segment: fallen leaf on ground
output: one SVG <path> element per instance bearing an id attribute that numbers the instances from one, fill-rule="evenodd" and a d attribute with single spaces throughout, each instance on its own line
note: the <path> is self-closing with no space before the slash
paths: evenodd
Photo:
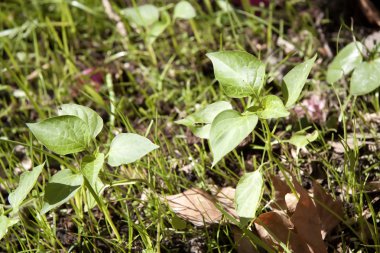
<path id="1" fill-rule="evenodd" d="M 287 193 L 285 196 L 285 200 L 287 209 L 290 214 L 293 214 L 295 212 L 297 205 L 299 201 L 299 196 L 297 196 L 293 193 Z"/>
<path id="2" fill-rule="evenodd" d="M 268 243 L 279 250 L 285 245 L 295 253 L 302 253 L 306 252 L 315 253 L 323 253 L 327 252 L 323 239 L 340 221 L 339 217 L 343 216 L 343 211 L 341 202 L 333 199 L 330 195 L 326 194 L 323 189 L 317 182 L 313 182 L 313 187 L 310 193 L 300 185 L 294 177 L 292 181 L 295 190 L 298 194 L 293 193 L 288 185 L 278 177 L 272 176 L 272 183 L 274 187 L 275 203 L 271 205 L 274 211 L 262 214 L 255 220 L 255 226 L 261 238 Z M 335 214 L 331 213 L 333 210 Z"/>
<path id="3" fill-rule="evenodd" d="M 335 200 L 323 190 L 323 189 L 318 183 L 314 181 L 313 184 L 313 192 L 314 202 L 316 206 L 317 212 L 320 219 L 321 229 L 322 238 L 324 239 L 328 233 L 340 223 L 339 217 L 343 217 L 343 208 L 342 204 L 339 200 Z"/>
<path id="4" fill-rule="evenodd" d="M 307 244 L 304 240 L 302 240 L 298 234 L 294 230 L 294 226 L 287 215 L 281 211 L 274 211 L 261 214 L 255 221 L 255 226 L 257 231 L 259 235 L 264 241 L 270 245 L 275 246 L 280 250 L 281 248 L 280 243 L 287 246 L 289 248 L 294 252 L 305 253 L 311 253 Z"/>
<path id="5" fill-rule="evenodd" d="M 193 188 L 178 194 L 165 197 L 170 208 L 180 217 L 192 223 L 197 226 L 203 226 L 207 224 L 220 223 L 222 216 L 222 212 L 218 209 L 217 204 L 218 202 L 229 214 L 236 216 L 234 209 L 233 199 L 234 189 L 232 188 L 227 188 L 221 189 L 215 197 L 200 189 Z"/>
<path id="6" fill-rule="evenodd" d="M 296 229 L 299 236 L 312 247 L 313 252 L 318 253 L 322 253 L 327 252 L 322 238 L 321 231 L 322 231 L 320 218 L 319 218 L 316 206 L 310 197 L 307 191 L 293 178 L 293 184 L 296 190 L 300 195 L 299 201 L 293 214 L 290 219 L 294 225 Z"/>
<path id="7" fill-rule="evenodd" d="M 218 202 L 223 206 L 226 211 L 234 217 L 238 217 L 238 216 L 235 209 L 234 199 L 235 193 L 235 189 L 231 187 L 224 187 L 226 188 L 222 188 L 216 195 L 216 198 Z"/>
<path id="8" fill-rule="evenodd" d="M 273 185 L 274 189 L 274 201 L 271 205 L 272 208 L 279 210 L 286 210 L 287 208 L 287 206 L 285 200 L 285 195 L 290 192 L 291 192 L 290 187 L 283 181 L 278 177 L 276 176 L 271 175 L 271 181 Z"/>

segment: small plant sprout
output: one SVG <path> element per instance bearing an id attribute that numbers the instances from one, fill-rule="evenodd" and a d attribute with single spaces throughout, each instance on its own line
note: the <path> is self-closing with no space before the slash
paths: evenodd
<path id="1" fill-rule="evenodd" d="M 341 108 L 341 113 L 339 120 L 341 121 L 352 96 L 355 97 L 368 94 L 380 87 L 380 59 L 377 52 L 370 52 L 368 57 L 365 53 L 365 48 L 362 43 L 355 41 L 345 46 L 334 58 L 328 67 L 326 76 L 327 82 L 333 85 L 343 77 L 348 75 L 352 72 L 350 81 L 349 94 Z M 363 61 L 363 57 L 368 60 Z"/>
<path id="2" fill-rule="evenodd" d="M 249 53 L 241 51 L 223 51 L 206 54 L 212 62 L 216 79 L 219 83 L 224 93 L 231 98 L 251 98 L 242 112 L 233 109 L 230 103 L 223 101 L 213 103 L 177 122 L 178 123 L 189 127 L 196 136 L 207 139 L 213 155 L 212 167 L 216 165 L 220 160 L 233 150 L 249 135 L 253 133 L 259 121 L 266 128 L 262 129 L 268 137 L 266 148 L 271 156 L 271 133 L 267 120 L 272 119 L 277 120 L 289 115 L 289 110 L 298 100 L 317 56 L 305 61 L 292 69 L 283 77 L 283 99 L 273 94 L 269 94 L 265 89 L 265 64 Z M 235 200 L 238 213 L 243 223 L 250 219 L 254 218 L 263 192 L 263 183 L 262 172 L 258 170 L 241 177 L 236 190 Z"/>
<path id="3" fill-rule="evenodd" d="M 77 154 L 83 152 L 85 156 L 77 156 L 82 157 L 79 169 L 65 162 L 61 159 L 57 158 L 65 168 L 59 171 L 51 177 L 43 192 L 44 200 L 40 213 L 44 214 L 60 206 L 68 201 L 78 194 L 84 192 L 86 196 L 79 196 L 79 199 L 84 199 L 85 210 L 89 210 L 97 204 L 104 214 L 106 219 L 118 240 L 122 239 L 117 230 L 101 197 L 101 193 L 105 186 L 98 174 L 104 166 L 106 158 L 108 164 L 113 167 L 134 162 L 159 147 L 145 137 L 132 133 L 121 133 L 116 136 L 111 143 L 109 151 L 106 155 L 99 151 L 100 147 L 97 142 L 96 138 L 103 128 L 103 120 L 96 112 L 87 107 L 75 104 L 62 104 L 58 110 L 58 116 L 52 117 L 36 123 L 28 123 L 27 126 L 40 143 L 42 143 L 49 150 L 59 155 Z M 45 164 L 41 164 L 29 172 L 24 172 L 21 176 L 19 184 L 16 190 L 9 195 L 8 199 L 12 207 L 12 211 L 9 217 L 1 216 L 0 221 L 3 225 L 0 235 L 4 235 L 8 227 L 14 224 L 14 218 L 23 202 L 32 189 Z M 82 187 L 86 191 L 79 191 Z"/>
<path id="4" fill-rule="evenodd" d="M 371 58 L 367 61 L 363 61 L 364 52 L 364 47 L 362 43 L 358 42 L 352 42 L 343 48 L 335 57 L 328 67 L 327 74 L 327 80 L 331 85 L 341 79 L 344 75 L 348 75 L 352 72 L 349 91 L 350 95 L 354 96 L 358 96 L 367 94 L 371 92 L 380 87 L 380 58 L 376 57 L 377 55 Z"/>

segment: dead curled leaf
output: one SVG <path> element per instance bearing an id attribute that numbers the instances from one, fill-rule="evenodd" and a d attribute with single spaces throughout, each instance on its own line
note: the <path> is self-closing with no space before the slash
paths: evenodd
<path id="1" fill-rule="evenodd" d="M 293 193 L 288 185 L 278 177 L 271 176 L 272 182 L 274 187 L 275 199 L 271 206 L 275 210 L 259 215 L 254 222 L 257 232 L 263 241 L 282 252 L 282 248 L 286 247 L 297 253 L 323 253 L 327 252 L 323 239 L 340 221 L 338 217 L 343 217 L 343 211 L 341 202 L 333 199 L 330 195 L 326 194 L 322 187 L 316 182 L 313 183 L 313 187 L 310 193 L 300 185 L 294 177 L 292 181 L 295 190 L 297 194 Z M 222 222 L 223 212 L 218 208 L 222 208 L 232 216 L 237 217 L 234 207 L 234 201 L 235 189 L 230 187 L 219 189 L 212 189 L 212 195 L 198 188 L 190 189 L 178 194 L 164 197 L 162 199 L 167 202 L 170 208 L 180 217 L 192 223 L 197 226 L 204 226 L 210 224 Z M 235 238 L 241 238 L 237 242 L 239 252 L 247 252 L 246 249 L 253 249 L 250 245 L 249 240 L 240 234 L 234 232 Z"/>
<path id="2" fill-rule="evenodd" d="M 230 187 L 223 188 L 214 196 L 200 189 L 194 188 L 175 195 L 167 196 L 165 198 L 169 206 L 176 215 L 192 223 L 196 226 L 203 226 L 208 224 L 219 223 L 221 222 L 223 214 L 217 207 L 218 203 L 227 212 L 233 216 L 237 217 L 234 207 L 234 199 L 235 189 Z"/>
<path id="3" fill-rule="evenodd" d="M 322 253 L 327 252 L 326 247 L 323 241 L 327 233 L 331 231 L 340 222 L 337 217 L 342 217 L 343 213 L 342 204 L 324 192 L 323 188 L 316 182 L 314 182 L 311 194 L 306 190 L 293 178 L 293 185 L 298 195 L 293 193 L 288 185 L 283 181 L 277 177 L 271 177 L 275 190 L 275 200 L 271 206 L 275 211 L 261 214 L 254 223 L 260 237 L 270 245 L 281 249 L 281 245 L 285 245 L 295 253 Z"/>

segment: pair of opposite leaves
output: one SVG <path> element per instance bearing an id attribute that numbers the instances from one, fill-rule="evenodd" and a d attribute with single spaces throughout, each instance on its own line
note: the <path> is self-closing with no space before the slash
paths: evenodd
<path id="1" fill-rule="evenodd" d="M 50 150 L 58 154 L 63 155 L 80 152 L 86 150 L 92 143 L 103 128 L 103 119 L 94 111 L 87 107 L 75 104 L 63 104 L 58 111 L 58 116 L 46 119 L 37 123 L 28 123 L 27 125 L 35 137 L 45 146 Z M 115 166 L 131 163 L 139 159 L 158 147 L 145 137 L 132 133 L 120 133 L 112 140 L 108 154 L 108 165 Z"/>

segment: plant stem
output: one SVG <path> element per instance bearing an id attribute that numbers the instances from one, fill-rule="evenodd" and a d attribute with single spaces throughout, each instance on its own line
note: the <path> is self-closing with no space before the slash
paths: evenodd
<path id="1" fill-rule="evenodd" d="M 119 233 L 114 223 L 113 222 L 111 217 L 107 208 L 99 197 L 95 191 L 92 187 L 88 180 L 84 177 L 85 183 L 86 188 L 89 189 L 90 192 L 92 196 L 93 196 L 99 207 L 102 211 L 105 216 L 105 218 L 109 225 L 111 226 L 112 230 L 116 237 L 119 243 L 121 242 L 121 238 Z"/>
<path id="2" fill-rule="evenodd" d="M 299 198 L 299 197 L 295 188 L 290 179 L 285 172 L 289 173 L 291 175 L 293 174 L 286 168 L 284 166 L 273 154 L 272 150 L 271 141 L 271 136 L 272 134 L 266 119 L 265 121 L 265 119 L 261 121 L 263 124 L 265 128 L 266 136 L 266 142 L 265 144 L 266 148 L 265 150 L 267 151 L 268 155 L 270 161 L 274 161 L 282 173 L 286 182 L 296 197 Z"/>
<path id="3" fill-rule="evenodd" d="M 200 45 L 202 41 L 201 40 L 197 29 L 196 24 L 193 19 L 190 19 L 189 22 L 194 34 L 196 40 Z"/>
<path id="4" fill-rule="evenodd" d="M 148 43 L 146 43 L 146 46 L 149 54 L 151 58 L 152 64 L 155 66 L 157 66 L 157 58 L 154 50 L 152 46 L 152 44 Z"/>

